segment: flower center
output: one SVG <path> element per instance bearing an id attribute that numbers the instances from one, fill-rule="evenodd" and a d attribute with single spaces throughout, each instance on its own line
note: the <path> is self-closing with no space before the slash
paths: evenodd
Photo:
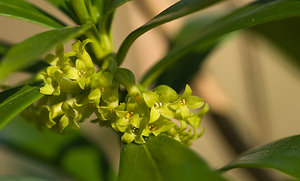
<path id="1" fill-rule="evenodd" d="M 186 104 L 186 100 L 185 99 L 181 99 L 180 101 L 180 105 L 185 105 Z"/>
<path id="2" fill-rule="evenodd" d="M 126 112 L 125 118 L 129 119 L 134 113 L 132 112 L 128 112 L 127 114 Z"/>
<path id="3" fill-rule="evenodd" d="M 154 106 L 157 107 L 157 108 L 162 106 L 163 104 L 160 102 L 156 102 Z"/>

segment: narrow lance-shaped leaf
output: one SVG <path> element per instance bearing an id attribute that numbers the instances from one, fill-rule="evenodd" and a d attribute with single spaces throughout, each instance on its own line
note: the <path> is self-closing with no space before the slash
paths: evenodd
<path id="1" fill-rule="evenodd" d="M 171 65 L 167 68 L 165 70 L 157 79 L 155 83 L 157 85 L 167 85 L 171 87 L 178 92 L 182 92 L 186 85 L 186 84 L 190 82 L 194 76 L 201 68 L 202 64 L 208 55 L 212 52 L 216 45 L 215 45 L 207 50 L 198 49 L 196 48 L 192 51 L 182 57 L 178 59 Z M 190 40 L 194 36 L 199 33 L 199 29 L 200 29 L 210 23 L 216 19 L 209 16 L 201 16 L 187 21 L 187 23 L 182 27 L 180 31 L 175 37 L 171 44 L 175 47 L 182 44 L 182 43 Z"/>
<path id="2" fill-rule="evenodd" d="M 44 61 L 40 60 L 38 62 L 31 66 L 21 71 L 32 73 L 34 73 L 38 72 L 42 69 L 50 65 Z M 9 49 L 12 45 L 11 45 L 8 43 L 0 41 L 0 61 L 1 63 L 1 58 L 7 53 Z"/>
<path id="3" fill-rule="evenodd" d="M 71 28 L 65 28 L 53 30 L 41 33 L 29 38 L 22 42 L 12 47 L 1 61 L 0 64 L 0 79 L 12 72 L 22 68 L 26 68 L 32 65 L 37 62 L 39 57 L 48 51 L 56 45 L 65 41 L 69 39 L 74 38 L 82 34 L 93 25 L 89 24 Z"/>
<path id="4" fill-rule="evenodd" d="M 289 59 L 284 59 L 290 61 L 300 69 L 300 55 L 299 46 L 300 38 L 299 34 L 300 30 L 300 17 L 292 17 L 294 18 L 283 19 L 285 20 L 280 20 L 268 23 L 258 26 L 254 27 L 251 31 L 263 36 L 264 37 L 268 40 L 275 45 L 287 55 L 291 58 Z"/>
<path id="5" fill-rule="evenodd" d="M 300 160 L 300 135 L 288 137 L 257 148 L 247 152 L 241 155 L 230 163 L 224 167 L 219 170 L 222 171 L 226 171 L 235 168 L 271 168 L 276 169 L 294 177 L 300 180 L 300 166 L 299 168 Z"/>
<path id="6" fill-rule="evenodd" d="M 120 47 L 117 54 L 119 63 L 120 64 L 122 63 L 130 47 L 135 40 L 142 35 L 148 31 L 160 25 L 184 16 L 195 12 L 205 8 L 218 2 L 223 1 L 221 0 L 181 0 L 165 10 L 145 24 L 129 34 L 123 42 Z"/>
<path id="7" fill-rule="evenodd" d="M 187 53 L 191 51 L 195 48 L 201 48 L 206 49 L 214 43 L 217 39 L 226 34 L 236 30 L 247 28 L 260 24 L 266 23 L 267 22 L 285 18 L 295 16 L 300 16 L 300 0 L 276 0 L 272 1 L 268 0 L 266 1 L 260 1 L 252 3 L 235 11 L 228 15 L 201 29 L 199 34 L 193 38 L 193 41 L 187 42 L 176 48 L 172 51 L 166 56 L 162 59 L 154 66 L 147 73 L 142 81 L 143 86 L 147 86 L 153 82 L 163 71 L 175 61 Z"/>
<path id="8" fill-rule="evenodd" d="M 0 181 L 51 181 L 48 179 L 36 177 L 22 176 L 21 176 L 0 176 Z"/>
<path id="9" fill-rule="evenodd" d="M 70 4 L 70 0 L 46 0 L 49 2 L 59 9 L 67 15 L 73 20 L 77 23 L 79 24 L 79 21 Z"/>
<path id="10" fill-rule="evenodd" d="M 125 181 L 129 180 L 134 181 L 154 181 L 152 180 L 161 181 L 180 181 L 184 180 L 195 181 L 201 180 L 206 181 L 225 181 L 225 179 L 209 168 L 207 164 L 197 155 L 187 147 L 165 135 L 159 135 L 155 137 L 153 136 L 148 139 L 146 144 L 138 145 L 133 143 L 129 144 L 124 144 L 122 148 L 119 177 L 118 181 Z"/>
<path id="11" fill-rule="evenodd" d="M 1 58 L 6 54 L 9 49 L 10 45 L 9 45 L 6 43 L 0 41 L 0 58 Z"/>
<path id="12" fill-rule="evenodd" d="M 110 13 L 120 6 L 127 2 L 132 1 L 130 0 L 111 0 L 107 1 L 104 1 L 105 5 L 104 13 L 106 14 Z"/>
<path id="13" fill-rule="evenodd" d="M 64 26 L 63 23 L 58 20 L 50 15 L 37 8 L 23 0 L 1 0 L 0 3 L 0 15 L 10 17 L 16 18 L 22 20 L 28 21 L 34 23 L 47 27 L 52 28 L 61 28 Z"/>
<path id="14" fill-rule="evenodd" d="M 26 86 L 23 86 L 11 89 L 5 91 L 0 93 L 0 129 L 7 124 L 10 120 L 27 107 L 42 97 L 44 96 L 39 92 L 40 86 L 28 85 L 24 85 Z"/>

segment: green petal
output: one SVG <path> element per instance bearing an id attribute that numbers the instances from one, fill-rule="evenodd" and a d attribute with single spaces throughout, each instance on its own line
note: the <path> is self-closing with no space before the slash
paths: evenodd
<path id="1" fill-rule="evenodd" d="M 186 130 L 188 126 L 186 122 L 182 120 L 180 122 L 180 130 Z"/>
<path id="2" fill-rule="evenodd" d="M 165 117 L 168 118 L 173 118 L 175 116 L 175 112 L 168 108 L 167 106 L 163 105 L 164 106 L 157 108 L 159 109 L 159 113 Z"/>
<path id="3" fill-rule="evenodd" d="M 66 77 L 70 79 L 74 79 L 74 80 L 78 78 L 79 78 L 79 72 L 76 68 L 69 66 L 68 67 L 64 69 L 65 74 L 65 78 Z"/>
<path id="4" fill-rule="evenodd" d="M 62 133 L 65 128 L 69 125 L 69 118 L 68 120 L 67 116 L 63 115 L 65 116 L 62 116 L 59 122 L 58 128 L 59 126 L 59 132 L 61 132 Z"/>
<path id="5" fill-rule="evenodd" d="M 78 39 L 76 42 L 72 44 L 72 47 L 73 51 L 78 52 L 80 51 L 81 43 L 80 39 L 79 41 Z"/>
<path id="6" fill-rule="evenodd" d="M 79 78 L 78 77 L 77 82 L 79 86 L 82 90 L 85 88 L 86 80 L 85 78 Z"/>
<path id="7" fill-rule="evenodd" d="M 161 118 L 156 121 L 157 122 L 152 123 L 153 126 L 157 128 L 157 129 L 152 131 L 152 133 L 156 136 L 161 133 L 163 132 L 167 132 L 168 131 L 175 126 L 175 123 L 172 121 L 168 119 L 161 117 Z"/>
<path id="8" fill-rule="evenodd" d="M 58 60 L 58 56 L 57 58 L 56 56 L 52 54 L 48 54 L 45 59 L 46 62 L 53 66 L 56 66 L 59 59 Z"/>
<path id="9" fill-rule="evenodd" d="M 130 143 L 133 142 L 134 138 L 135 140 L 135 134 L 131 133 L 126 133 L 128 132 L 124 133 L 122 137 L 121 138 L 122 141 L 126 143 Z"/>
<path id="10" fill-rule="evenodd" d="M 85 46 L 89 43 L 92 43 L 92 40 L 90 39 L 85 39 L 81 44 L 81 48 L 80 46 L 81 51 L 84 51 L 85 50 Z"/>
<path id="11" fill-rule="evenodd" d="M 157 101 L 158 103 L 159 101 L 159 95 L 151 91 L 146 91 L 143 93 L 143 97 L 145 101 L 145 102 L 149 108 L 153 107 Z"/>
<path id="12" fill-rule="evenodd" d="M 119 94 L 118 85 L 114 85 L 110 87 L 107 87 L 103 88 L 102 93 L 102 97 L 103 101 L 109 105 L 114 106 L 112 107 L 117 107 L 119 104 Z"/>
<path id="13" fill-rule="evenodd" d="M 132 117 L 130 119 L 130 124 L 136 128 L 139 128 L 140 127 L 140 123 L 141 119 L 138 114 L 136 114 L 132 115 Z"/>
<path id="14" fill-rule="evenodd" d="M 98 72 L 94 77 L 92 81 L 92 87 L 108 87 L 112 85 L 113 80 L 113 76 L 111 72 L 107 71 L 102 71 L 104 72 Z"/>
<path id="15" fill-rule="evenodd" d="M 75 66 L 77 67 L 75 68 L 79 70 L 79 74 L 80 72 L 82 77 L 86 70 L 86 65 L 84 61 L 80 59 L 77 59 L 75 64 L 77 64 Z"/>
<path id="16" fill-rule="evenodd" d="M 89 93 L 88 98 L 90 101 L 91 102 L 96 104 L 97 106 L 99 104 L 101 96 L 101 92 L 100 89 L 95 89 L 93 90 Z"/>
<path id="17" fill-rule="evenodd" d="M 182 98 L 185 99 L 186 99 L 191 96 L 192 92 L 192 90 L 188 84 L 187 84 L 185 88 L 183 95 L 182 93 Z"/>
<path id="18" fill-rule="evenodd" d="M 118 117 L 120 118 L 125 117 L 125 115 L 129 112 L 127 111 L 121 111 L 120 110 L 116 111 L 117 118 Z"/>
<path id="19" fill-rule="evenodd" d="M 152 109 L 151 107 L 150 116 L 149 123 L 153 123 L 154 122 L 158 119 L 159 119 L 160 115 L 160 111 L 156 108 L 154 106 Z"/>
<path id="20" fill-rule="evenodd" d="M 159 85 L 161 86 L 156 87 L 154 90 L 155 93 L 159 94 L 159 100 L 164 103 L 165 102 L 171 103 L 176 101 L 178 99 L 178 95 L 175 90 L 174 90 L 168 86 L 164 85 Z"/>
<path id="21" fill-rule="evenodd" d="M 40 91 L 42 94 L 51 95 L 53 94 L 54 90 L 53 86 L 50 84 L 44 84 L 46 85 L 42 87 L 41 86 Z"/>
<path id="22" fill-rule="evenodd" d="M 105 120 L 109 120 L 112 116 L 112 112 L 111 108 L 106 107 L 102 106 L 98 109 L 98 113 L 100 113 L 96 115 L 100 118 L 98 119 Z"/>
<path id="23" fill-rule="evenodd" d="M 191 109 L 197 109 L 203 106 L 204 104 L 204 102 L 202 98 L 195 96 L 191 96 L 187 98 L 186 101 L 186 105 Z"/>
<path id="24" fill-rule="evenodd" d="M 189 115 L 190 112 L 187 106 L 181 106 L 180 111 L 180 113 L 182 117 L 182 119 L 186 119 Z"/>

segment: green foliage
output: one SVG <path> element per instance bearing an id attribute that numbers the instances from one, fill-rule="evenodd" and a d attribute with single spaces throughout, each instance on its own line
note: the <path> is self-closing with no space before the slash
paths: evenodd
<path id="1" fill-rule="evenodd" d="M 1 128 L 7 124 L 12 118 L 18 114 L 27 107 L 43 96 L 39 91 L 40 86 L 30 85 L 26 85 L 7 90 L 0 93 L 0 113 L 1 117 L 0 122 L 0 128 Z"/>
<path id="2" fill-rule="evenodd" d="M 154 66 L 149 70 L 145 76 L 142 81 L 142 85 L 146 87 L 150 85 L 154 81 L 165 71 L 165 69 L 172 65 L 176 60 L 197 48 L 198 50 L 202 48 L 204 52 L 209 48 L 222 36 L 236 30 L 247 28 L 257 25 L 276 20 L 294 16 L 299 16 L 300 14 L 299 7 L 300 9 L 300 2 L 297 0 L 280 0 L 272 1 L 266 0 L 268 1 L 258 1 L 236 10 L 228 15 L 220 18 L 212 23 L 202 28 L 202 32 L 194 36 L 190 40 L 183 43 L 179 46 L 176 47 L 171 51 Z"/>
<path id="3" fill-rule="evenodd" d="M 146 144 L 141 145 L 131 144 L 123 144 L 122 149 L 120 165 L 120 170 L 119 177 L 118 181 L 125 181 L 129 180 L 134 181 L 142 180 L 149 181 L 155 180 L 159 181 L 168 180 L 177 181 L 186 180 L 195 181 L 200 179 L 204 180 L 225 181 L 225 179 L 220 176 L 214 171 L 210 169 L 206 163 L 195 153 L 185 146 L 174 140 L 165 135 L 160 135 L 155 137 L 153 136 L 148 139 Z"/>
<path id="4" fill-rule="evenodd" d="M 199 129 L 202 118 L 208 110 L 208 106 L 203 99 L 192 95 L 192 90 L 187 84 L 197 72 L 208 55 L 222 42 L 222 38 L 234 31 L 254 27 L 254 32 L 259 33 L 269 39 L 283 50 L 299 64 L 298 37 L 298 22 L 300 14 L 300 0 L 263 0 L 250 3 L 212 21 L 206 18 L 194 21 L 185 27 L 181 33 L 172 41 L 169 52 L 147 72 L 140 85 L 136 83 L 134 73 L 120 66 L 134 41 L 145 33 L 160 25 L 201 10 L 223 1 L 219 0 L 180 0 L 129 34 L 122 43 L 118 51 L 114 52 L 112 41 L 111 29 L 114 13 L 122 5 L 131 0 L 46 0 L 71 18 L 79 26 L 68 27 L 59 20 L 28 2 L 23 0 L 1 0 L 0 5 L 0 15 L 11 17 L 45 26 L 54 29 L 33 36 L 15 45 L 0 42 L 0 78 L 4 79 L 10 74 L 19 71 L 26 71 L 33 74 L 33 78 L 29 80 L 30 84 L 14 87 L 0 92 L 0 128 L 5 127 L 0 131 L 0 142 L 16 153 L 27 156 L 43 165 L 53 167 L 77 180 L 91 181 L 96 180 L 115 180 L 115 174 L 102 150 L 79 132 L 70 131 L 68 126 L 78 129 L 80 123 L 86 120 L 94 113 L 97 117 L 92 122 L 102 126 L 112 128 L 119 136 L 122 144 L 119 181 L 136 180 L 159 180 L 163 181 L 190 180 L 227 180 L 211 169 L 202 158 L 181 143 L 188 145 L 203 134 L 203 130 Z M 273 168 L 299 179 L 299 136 L 293 136 L 265 145 L 243 154 L 221 169 L 221 171 L 242 167 Z M 64 53 L 63 44 L 70 39 L 76 39 L 71 52 Z M 42 133 L 24 122 L 23 118 L 36 124 L 39 129 L 50 128 L 62 135 L 46 130 Z M 0 180 L 41 180 L 28 177 L 0 177 Z M 40 58 L 56 46 L 56 54 L 48 54 L 44 61 Z M 159 85 L 151 90 L 150 85 L 155 83 Z M 13 118 L 12 124 L 5 125 Z"/>
<path id="5" fill-rule="evenodd" d="M 51 28 L 60 28 L 64 26 L 60 21 L 56 19 L 49 15 L 23 0 L 2 0 L 0 3 L 0 15 L 4 16 L 11 17 L 27 21 L 34 23 Z"/>
<path id="6" fill-rule="evenodd" d="M 256 168 L 271 168 L 279 170 L 285 173 L 295 177 L 295 178 L 300 179 L 300 169 L 299 165 L 300 159 L 300 136 L 298 135 L 279 140 L 272 143 L 267 144 L 249 151 L 241 155 L 224 167 L 219 170 L 224 171 L 235 168 L 243 168 L 247 167 Z"/>
<path id="7" fill-rule="evenodd" d="M 27 67 L 34 64 L 38 59 L 42 55 L 48 51 L 56 45 L 64 42 L 69 39 L 74 38 L 82 34 L 92 26 L 90 25 L 78 26 L 80 27 L 56 29 L 41 33 L 27 39 L 11 48 L 0 62 L 0 68 L 1 70 L 0 75 L 0 79 L 6 76 L 10 73 L 19 69 Z"/>
<path id="8" fill-rule="evenodd" d="M 221 1 L 223 0 L 181 0 L 165 10 L 142 26 L 137 29 L 128 35 L 126 38 L 123 42 L 118 51 L 118 63 L 121 64 L 125 57 L 127 53 L 127 52 L 134 41 L 139 37 L 148 31 L 160 25 L 176 19 L 203 9 L 216 3 Z"/>

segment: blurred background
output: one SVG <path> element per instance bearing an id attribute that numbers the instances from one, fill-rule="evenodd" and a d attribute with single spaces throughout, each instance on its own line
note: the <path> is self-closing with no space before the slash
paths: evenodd
<path id="1" fill-rule="evenodd" d="M 292 135 L 299 134 L 300 80 L 299 68 L 292 63 L 291 58 L 277 46 L 273 44 L 269 37 L 257 30 L 246 30 L 233 33 L 225 37 L 220 44 L 211 51 L 199 68 L 198 72 L 190 81 L 194 94 L 204 98 L 210 106 L 211 110 L 203 121 L 202 125 L 206 131 L 202 137 L 193 143 L 192 148 L 198 153 L 214 168 L 219 168 L 231 160 L 238 154 L 250 148 Z M 161 26 L 145 34 L 134 43 L 125 61 L 122 66 L 130 69 L 135 73 L 137 80 L 141 80 L 142 76 L 161 58 L 168 52 L 170 42 L 187 22 L 196 19 L 211 19 L 219 15 L 228 13 L 236 8 L 251 2 L 250 0 L 231 0 L 186 17 Z M 113 26 L 113 34 L 116 50 L 124 39 L 130 32 L 143 24 L 176 1 L 172 0 L 133 0 L 117 10 Z M 0 175 L 13 175 L 24 174 L 24 168 L 32 174 L 46 175 L 61 180 L 70 180 L 63 175 L 52 174 L 51 167 L 45 169 L 31 159 L 14 152 L 0 141 Z M 102 128 L 88 122 L 81 125 L 85 135 L 102 148 L 112 164 L 114 169 L 118 169 L 120 149 L 117 136 L 111 130 Z M 14 44 L 19 42 L 37 33 L 45 31 L 48 29 L 33 24 L 5 17 L 0 17 L 0 40 Z M 236 169 L 225 174 L 231 179 L 248 181 L 261 180 L 268 178 L 274 180 L 289 180 L 289 178 L 276 172 Z M 43 0 L 29 0 L 39 7 L 62 19 L 70 25 L 75 25 L 72 21 Z M 31 75 L 25 74 L 17 74 L 9 77 L 5 83 L 15 85 Z M 8 132 L 4 130 L 0 136 L 5 137 Z"/>

